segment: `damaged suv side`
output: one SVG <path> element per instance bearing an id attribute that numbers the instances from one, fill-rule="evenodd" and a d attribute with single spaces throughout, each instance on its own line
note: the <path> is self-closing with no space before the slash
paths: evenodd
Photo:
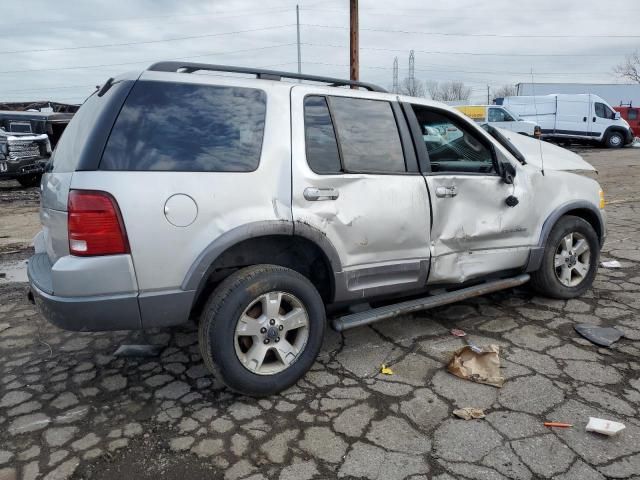
<path id="1" fill-rule="evenodd" d="M 111 79 L 83 104 L 63 135 L 42 183 L 42 231 L 35 239 L 36 254 L 27 265 L 31 292 L 42 313 L 58 327 L 79 331 L 130 330 L 174 326 L 196 318 L 204 364 L 231 389 L 255 396 L 274 394 L 293 384 L 311 367 L 321 347 L 329 311 L 333 328 L 340 331 L 530 282 L 539 293 L 560 299 L 582 295 L 593 281 L 606 232 L 603 194 L 597 181 L 574 172 L 594 169 L 570 151 L 507 131 L 483 128 L 450 107 L 428 100 L 390 94 L 372 84 L 265 70 L 165 61 L 144 71 Z M 198 71 L 245 74 L 241 76 L 193 75 Z M 285 78 L 297 79 L 307 83 L 285 82 Z"/>

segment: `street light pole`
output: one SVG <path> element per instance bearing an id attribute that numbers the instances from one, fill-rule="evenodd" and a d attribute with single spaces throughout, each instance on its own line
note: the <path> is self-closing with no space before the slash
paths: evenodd
<path id="1" fill-rule="evenodd" d="M 299 9 L 299 5 L 296 5 L 296 15 L 297 37 L 297 62 L 298 74 L 302 73 L 301 72 L 301 54 L 300 31 L 300 24 Z"/>

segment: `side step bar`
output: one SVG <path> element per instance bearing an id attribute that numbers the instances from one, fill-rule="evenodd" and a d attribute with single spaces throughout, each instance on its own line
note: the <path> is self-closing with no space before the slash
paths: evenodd
<path id="1" fill-rule="evenodd" d="M 389 305 L 343 316 L 333 320 L 332 325 L 335 330 L 340 332 L 353 328 L 370 324 L 399 315 L 428 309 L 460 301 L 466 299 L 521 285 L 530 280 L 530 274 L 522 274 L 515 277 L 492 281 L 450 292 Z"/>

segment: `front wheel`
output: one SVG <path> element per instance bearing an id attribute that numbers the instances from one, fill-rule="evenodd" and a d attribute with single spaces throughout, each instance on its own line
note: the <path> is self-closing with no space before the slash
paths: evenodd
<path id="1" fill-rule="evenodd" d="M 606 139 L 605 144 L 608 148 L 621 148 L 624 144 L 624 136 L 619 132 L 615 131 L 610 133 L 609 133 Z"/>
<path id="2" fill-rule="evenodd" d="M 580 296 L 592 285 L 597 269 L 600 251 L 599 240 L 594 228 L 584 219 L 573 216 L 565 216 L 560 219 L 553 228 L 549 235 L 539 270 L 533 273 L 531 277 L 531 284 L 535 290 L 542 294 L 553 298 L 568 299 Z"/>
<path id="3" fill-rule="evenodd" d="M 322 345 L 326 322 L 324 304 L 318 292 L 308 279 L 293 270 L 273 265 L 257 265 L 239 270 L 222 282 L 209 299 L 200 319 L 199 332 L 200 348 L 205 365 L 229 388 L 240 393 L 252 396 L 265 396 L 279 392 L 292 385 L 303 376 L 312 365 Z"/>

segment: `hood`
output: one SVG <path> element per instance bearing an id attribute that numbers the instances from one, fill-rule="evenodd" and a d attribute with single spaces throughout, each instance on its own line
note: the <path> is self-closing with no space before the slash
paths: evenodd
<path id="1" fill-rule="evenodd" d="M 527 163 L 542 169 L 543 162 L 545 170 L 571 171 L 597 171 L 594 167 L 583 159 L 581 156 L 566 149 L 550 143 L 516 133 L 509 130 L 499 129 L 502 134 L 524 155 Z"/>

